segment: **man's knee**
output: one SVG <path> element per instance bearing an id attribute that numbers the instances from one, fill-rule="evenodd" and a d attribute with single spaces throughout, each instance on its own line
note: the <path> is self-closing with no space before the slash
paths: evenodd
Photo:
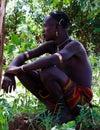
<path id="1" fill-rule="evenodd" d="M 51 68 L 47 68 L 43 70 L 42 71 L 40 74 L 41 81 L 45 81 L 49 79 L 51 79 L 49 78 L 53 76 L 52 68 L 50 67 Z"/>
<path id="2" fill-rule="evenodd" d="M 49 80 L 49 81 L 54 80 L 59 81 L 57 82 L 61 83 L 61 85 L 64 85 L 66 82 L 68 78 L 66 74 L 56 67 L 50 67 L 48 68 L 47 68 L 42 71 L 40 75 L 41 81 L 45 83 L 45 82 Z"/>

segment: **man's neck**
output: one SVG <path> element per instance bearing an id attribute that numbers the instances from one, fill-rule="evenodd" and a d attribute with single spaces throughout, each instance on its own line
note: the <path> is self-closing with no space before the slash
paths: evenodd
<path id="1" fill-rule="evenodd" d="M 59 37 L 56 37 L 55 41 L 56 45 L 60 45 L 62 43 L 67 39 L 69 39 L 69 37 L 66 31 L 67 30 L 63 30 L 62 32 L 61 30 L 58 36 Z"/>
<path id="2" fill-rule="evenodd" d="M 67 34 L 66 36 L 62 36 L 62 37 L 59 36 L 55 41 L 56 45 L 59 46 L 69 39 L 70 38 Z"/>
<path id="3" fill-rule="evenodd" d="M 63 48 L 70 42 L 71 42 L 71 38 L 69 37 L 64 40 L 66 41 L 64 41 L 58 45 L 57 46 L 57 51 L 59 51 Z"/>

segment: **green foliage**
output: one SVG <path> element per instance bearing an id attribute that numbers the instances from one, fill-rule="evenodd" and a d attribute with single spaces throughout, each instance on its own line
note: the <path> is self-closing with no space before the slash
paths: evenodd
<path id="1" fill-rule="evenodd" d="M 83 106 L 78 106 L 81 107 L 80 116 L 79 115 L 76 119 L 76 124 L 80 123 L 80 125 L 79 130 L 85 129 L 86 130 L 89 128 L 96 129 L 96 128 L 100 128 L 100 125 L 98 124 L 100 121 L 100 117 L 99 119 L 100 115 L 100 112 L 95 112 L 99 110 L 99 108 L 90 108 L 88 104 L 87 104 Z"/>
<path id="2" fill-rule="evenodd" d="M 94 93 L 94 97 L 92 101 L 94 105 L 99 107 L 94 108 L 92 112 L 92 116 L 94 117 L 96 125 L 96 127 L 100 127 L 99 123 L 100 121 L 100 111 L 99 113 L 100 105 L 100 93 L 100 55 L 94 52 L 100 52 L 100 44 L 98 44 L 100 41 L 99 35 L 100 33 L 99 20 L 100 22 L 100 11 L 99 6 L 100 2 L 97 0 L 83 0 L 48 0 L 8 0 L 7 4 L 6 13 L 5 38 L 4 55 L 5 64 L 4 69 L 5 69 L 15 56 L 16 56 L 20 53 L 34 48 L 38 46 L 43 40 L 41 35 L 43 22 L 44 17 L 50 12 L 52 11 L 59 10 L 63 10 L 68 13 L 72 22 L 73 23 L 71 28 L 69 29 L 69 33 L 76 39 L 77 39 L 83 43 L 87 49 L 93 70 L 93 77 L 92 88 Z M 17 114 L 19 115 L 24 112 L 29 114 L 41 112 L 45 110 L 45 106 L 40 102 L 31 94 L 27 91 L 26 90 L 22 92 L 18 91 L 16 91 L 16 96 L 0 94 L 0 130 L 7 130 L 8 126 L 7 121 L 9 120 L 13 120 L 13 116 Z M 84 121 L 87 119 L 88 111 L 85 114 L 82 107 L 82 109 L 80 119 L 77 121 L 81 121 L 85 122 L 83 127 L 87 127 L 90 125 L 92 125 L 90 120 L 88 120 L 88 123 Z M 72 130 L 75 126 L 75 122 L 69 122 L 71 123 L 63 124 L 62 127 L 56 126 L 53 128 L 56 130 L 63 130 L 72 128 Z M 47 127 L 45 128 L 50 129 L 50 123 L 51 119 L 50 117 L 46 117 L 43 123 Z M 21 87 L 23 91 L 24 90 L 22 85 L 18 82 L 17 83 L 17 88 L 19 89 Z M 93 128 L 95 128 L 94 126 L 93 124 Z"/>
<path id="3" fill-rule="evenodd" d="M 0 95 L 0 130 L 8 130 L 8 120 L 12 121 L 13 120 L 13 116 L 12 109 L 8 102 L 7 101 L 3 96 L 4 95 Z"/>
<path id="4" fill-rule="evenodd" d="M 22 91 L 21 93 L 21 91 L 16 94 L 15 96 L 15 93 L 13 97 L 11 94 L 0 94 L 0 130 L 8 130 L 8 121 L 13 121 L 13 117 L 19 115 L 21 115 L 23 113 L 28 113 L 29 116 L 30 114 L 30 118 L 34 112 L 35 114 L 39 113 L 41 111 L 45 110 L 45 106 L 38 101 L 38 99 L 37 99 L 31 94 L 27 91 L 25 90 L 24 94 Z M 23 92 L 23 89 L 22 90 Z"/>
<path id="5" fill-rule="evenodd" d="M 88 110 L 85 110 L 87 106 L 85 105 L 86 106 L 82 106 L 80 113 L 80 115 L 78 119 L 76 119 L 77 124 L 79 121 L 81 124 L 80 128 L 81 126 L 81 130 L 83 126 L 84 129 L 84 127 L 87 128 L 91 127 L 92 123 L 90 119 L 91 119 L 91 114 L 88 107 Z M 81 106 L 80 105 L 80 107 L 81 107 Z"/>
<path id="6" fill-rule="evenodd" d="M 51 130 L 52 126 L 52 122 L 53 118 L 51 114 L 48 114 L 48 117 L 44 112 L 43 116 L 40 116 L 39 119 L 43 121 L 40 123 L 40 129 L 41 127 L 41 126 L 45 126 L 46 130 Z"/>

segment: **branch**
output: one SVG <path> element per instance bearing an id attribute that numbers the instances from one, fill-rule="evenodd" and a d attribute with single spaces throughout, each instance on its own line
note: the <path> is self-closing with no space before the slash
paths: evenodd
<path id="1" fill-rule="evenodd" d="M 1 89 L 1 85 L 2 71 L 3 57 L 3 53 L 4 39 L 4 28 L 5 18 L 6 4 L 6 0 L 0 0 L 0 87 Z"/>

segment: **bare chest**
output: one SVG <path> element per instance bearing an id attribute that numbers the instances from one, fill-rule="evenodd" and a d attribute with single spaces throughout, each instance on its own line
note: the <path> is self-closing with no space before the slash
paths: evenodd
<path id="1" fill-rule="evenodd" d="M 80 60 L 77 58 L 73 57 L 68 60 L 63 62 L 62 64 L 58 65 L 59 68 L 67 74 L 70 74 L 71 72 L 71 74 L 75 72 L 75 70 L 77 70 L 81 68 L 80 64 L 81 64 Z M 73 72 L 73 70 L 74 70 L 74 71 Z"/>

